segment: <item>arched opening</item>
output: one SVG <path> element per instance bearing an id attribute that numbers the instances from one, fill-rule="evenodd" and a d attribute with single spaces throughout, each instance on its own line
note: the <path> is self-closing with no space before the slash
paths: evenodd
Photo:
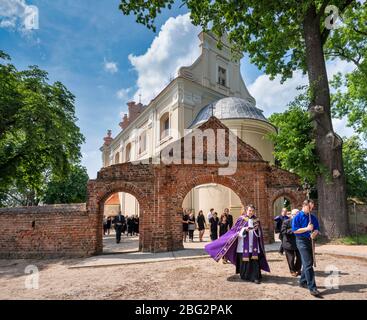
<path id="1" fill-rule="evenodd" d="M 290 218 L 291 210 L 295 208 L 297 204 L 295 202 L 292 198 L 287 195 L 280 195 L 273 201 L 272 205 L 272 209 L 274 224 L 274 236 L 275 242 L 280 242 L 279 233 L 281 229 L 281 226 L 284 219 Z M 284 213 L 287 217 L 283 218 Z"/>
<path id="2" fill-rule="evenodd" d="M 120 163 L 120 154 L 118 151 L 115 155 L 114 164 L 116 164 Z"/>
<path id="3" fill-rule="evenodd" d="M 161 140 L 169 136 L 170 134 L 170 120 L 169 113 L 167 112 L 163 114 L 160 119 L 160 138 Z"/>
<path id="4" fill-rule="evenodd" d="M 137 198 L 132 194 L 124 192 L 116 192 L 109 195 L 104 202 L 100 204 L 103 215 L 103 223 L 102 227 L 103 231 L 103 253 L 122 253 L 139 251 L 140 219 L 140 207 Z"/>
<path id="5" fill-rule="evenodd" d="M 128 143 L 126 147 L 125 156 L 125 162 L 129 162 L 131 159 L 131 143 Z"/>
<path id="6" fill-rule="evenodd" d="M 210 209 L 214 209 L 214 210 L 220 222 L 226 208 L 227 208 L 230 216 L 225 218 L 228 219 L 227 223 L 233 225 L 241 213 L 241 208 L 243 204 L 238 194 L 230 188 L 224 185 L 217 183 L 208 183 L 195 186 L 187 193 L 182 202 L 183 217 L 186 212 L 192 212 L 195 219 L 195 229 L 191 235 L 193 235 L 193 241 L 190 240 L 190 231 L 187 232 L 186 242 L 184 234 L 185 228 L 183 222 L 182 225 L 184 248 L 199 248 L 204 247 L 205 244 L 211 241 L 210 235 L 214 227 L 209 223 Z M 202 241 L 200 241 L 200 226 L 197 220 L 199 211 L 203 212 L 205 223 L 205 229 L 203 232 Z M 218 226 L 218 238 L 220 235 L 219 224 Z"/>

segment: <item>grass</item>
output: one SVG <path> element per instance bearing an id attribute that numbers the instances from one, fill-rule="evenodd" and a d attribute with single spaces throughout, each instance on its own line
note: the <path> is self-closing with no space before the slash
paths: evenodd
<path id="1" fill-rule="evenodd" d="M 354 236 L 350 236 L 342 238 L 339 239 L 342 244 L 349 245 L 367 245 L 367 234 L 359 234 L 361 235 Z"/>

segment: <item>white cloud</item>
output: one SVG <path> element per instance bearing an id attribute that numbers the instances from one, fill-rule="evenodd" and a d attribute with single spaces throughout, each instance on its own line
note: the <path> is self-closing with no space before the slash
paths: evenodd
<path id="1" fill-rule="evenodd" d="M 347 118 L 345 117 L 341 119 L 334 119 L 332 120 L 334 131 L 342 137 L 347 136 L 345 137 L 349 137 L 355 134 L 356 134 L 353 128 L 349 127 L 347 127 Z"/>
<path id="2" fill-rule="evenodd" d="M 134 95 L 135 101 L 139 100 L 139 94 L 142 94 L 142 102 L 147 103 L 152 99 L 169 83 L 170 79 L 174 78 L 177 74 L 178 69 L 182 66 L 189 65 L 199 56 L 200 52 L 198 35 L 201 30 L 197 27 L 193 26 L 190 20 L 189 14 L 180 15 L 175 18 L 169 18 L 161 28 L 160 32 L 154 39 L 150 47 L 144 54 L 137 56 L 130 54 L 129 59 L 134 68 L 138 74 L 137 86 L 138 88 Z"/>
<path id="3" fill-rule="evenodd" d="M 293 77 L 282 84 L 280 82 L 280 76 L 277 76 L 272 82 L 268 75 L 261 75 L 252 83 L 248 87 L 249 91 L 255 98 L 259 108 L 264 110 L 264 115 L 268 116 L 275 112 L 282 112 L 287 109 L 287 104 L 293 100 L 300 92 L 297 87 L 308 84 L 308 80 L 307 76 L 298 71 L 293 74 Z M 338 72 L 345 73 L 352 71 L 354 67 L 353 64 L 337 59 L 338 60 L 331 61 L 327 63 L 327 69 L 329 80 Z"/>
<path id="4" fill-rule="evenodd" d="M 113 74 L 118 72 L 118 66 L 116 62 L 110 61 L 106 61 L 105 59 L 104 64 L 104 69 L 105 71 L 110 73 Z"/>
<path id="5" fill-rule="evenodd" d="M 132 88 L 123 88 L 119 90 L 118 90 L 116 94 L 116 95 L 118 99 L 123 101 L 126 102 L 126 100 L 130 99 L 131 97 Z"/>
<path id="6" fill-rule="evenodd" d="M 39 28 L 39 15 L 38 8 L 33 5 L 27 5 L 25 0 L 0 0 L 0 27 L 5 28 L 10 28 L 12 29 L 19 28 L 20 31 L 25 32 Z"/>

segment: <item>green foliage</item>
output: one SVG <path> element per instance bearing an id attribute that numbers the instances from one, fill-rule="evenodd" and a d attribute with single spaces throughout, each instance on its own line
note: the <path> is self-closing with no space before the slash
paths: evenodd
<path id="1" fill-rule="evenodd" d="M 71 165 L 79 162 L 81 157 L 80 146 L 84 138 L 76 124 L 74 97 L 61 82 L 56 82 L 52 84 L 48 83 L 47 73 L 34 65 L 23 71 L 18 71 L 9 61 L 10 57 L 1 51 L 0 58 L 6 60 L 0 62 L 0 199 L 5 199 L 12 196 L 14 192 L 19 193 L 26 192 L 27 205 L 38 203 L 45 189 L 45 184 L 51 175 L 62 178 L 68 175 Z"/>
<path id="2" fill-rule="evenodd" d="M 86 202 L 87 194 L 87 183 L 89 179 L 86 168 L 79 165 L 75 166 L 72 166 L 69 174 L 65 177 L 61 179 L 55 175 L 48 184 L 43 198 L 43 202 L 47 204 L 68 203 L 81 203 Z"/>
<path id="3" fill-rule="evenodd" d="M 305 42 L 302 24 L 306 12 L 310 6 L 315 5 L 318 19 L 323 22 L 326 18 L 325 7 L 330 2 L 319 0 L 306 0 L 302 1 L 294 0 L 271 0 L 267 1 L 249 0 L 244 1 L 200 0 L 186 0 L 181 3 L 187 6 L 190 11 L 193 24 L 201 26 L 205 31 L 210 30 L 219 37 L 226 33 L 234 46 L 234 52 L 248 52 L 252 62 L 272 77 L 280 74 L 283 81 L 292 76 L 293 72 L 298 69 L 306 72 L 305 49 Z M 120 9 L 124 14 L 135 14 L 137 22 L 142 24 L 155 31 L 154 20 L 161 11 L 175 2 L 171 0 L 153 1 L 137 1 L 121 0 Z M 342 0 L 337 0 L 332 3 L 342 11 L 347 7 L 355 7 L 354 1 Z M 329 31 L 322 22 L 321 27 L 323 37 L 322 41 L 326 41 Z"/>
<path id="4" fill-rule="evenodd" d="M 344 168 L 347 181 L 347 192 L 348 196 L 360 198 L 367 198 L 367 149 L 363 145 L 359 137 L 357 136 L 353 136 L 349 138 L 344 138 L 343 151 L 343 156 Z"/>
<path id="5" fill-rule="evenodd" d="M 328 57 L 332 59 L 338 58 L 353 63 L 356 68 L 350 73 L 345 75 L 337 74 L 334 78 L 331 84 L 337 90 L 332 96 L 333 112 L 333 116 L 339 118 L 347 117 L 349 126 L 353 127 L 358 133 L 362 134 L 367 138 L 367 40 L 367 1 L 363 4 L 357 3 L 356 7 L 348 8 L 343 15 L 343 24 L 332 32 L 326 44 L 325 52 Z"/>
<path id="6" fill-rule="evenodd" d="M 274 154 L 275 158 L 282 168 L 298 174 L 305 183 L 315 184 L 317 176 L 320 173 L 319 162 L 315 152 L 315 142 L 312 136 L 313 126 L 308 112 L 299 103 L 304 101 L 304 97 L 300 96 L 295 101 L 290 104 L 289 109 L 282 113 L 275 113 L 269 117 L 269 121 L 278 128 L 278 133 L 270 134 L 269 137 L 274 143 Z"/>
<path id="7" fill-rule="evenodd" d="M 367 245 L 367 234 L 360 234 L 362 235 L 354 236 L 350 236 L 339 239 L 342 244 L 349 245 Z"/>
<path id="8" fill-rule="evenodd" d="M 309 113 L 305 107 L 307 99 L 305 95 L 301 95 L 291 103 L 288 109 L 283 113 L 276 113 L 269 117 L 270 122 L 278 128 L 278 133 L 269 135 L 270 140 L 275 144 L 274 151 L 275 158 L 281 167 L 297 174 L 306 182 L 314 185 L 317 177 L 323 170 L 318 161 L 315 150 L 315 143 L 312 137 L 312 125 Z M 343 158 L 344 168 L 347 184 L 347 197 L 367 198 L 367 150 L 358 136 L 353 136 L 349 138 L 344 137 L 343 150 Z"/>

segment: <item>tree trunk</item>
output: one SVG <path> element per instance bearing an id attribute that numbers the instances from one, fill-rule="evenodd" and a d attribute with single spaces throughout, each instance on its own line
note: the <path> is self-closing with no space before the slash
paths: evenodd
<path id="1" fill-rule="evenodd" d="M 314 135 L 316 143 L 316 152 L 324 172 L 317 177 L 318 209 L 321 227 L 321 233 L 325 235 L 329 238 L 334 238 L 347 235 L 349 230 L 348 219 L 346 189 L 346 181 L 343 167 L 342 154 L 342 140 L 334 133 L 331 118 L 330 94 L 320 30 L 320 19 L 316 12 L 316 8 L 312 5 L 307 11 L 303 23 L 304 37 L 306 49 L 306 60 L 311 96 L 311 100 L 310 111 L 313 118 L 314 130 Z"/>

